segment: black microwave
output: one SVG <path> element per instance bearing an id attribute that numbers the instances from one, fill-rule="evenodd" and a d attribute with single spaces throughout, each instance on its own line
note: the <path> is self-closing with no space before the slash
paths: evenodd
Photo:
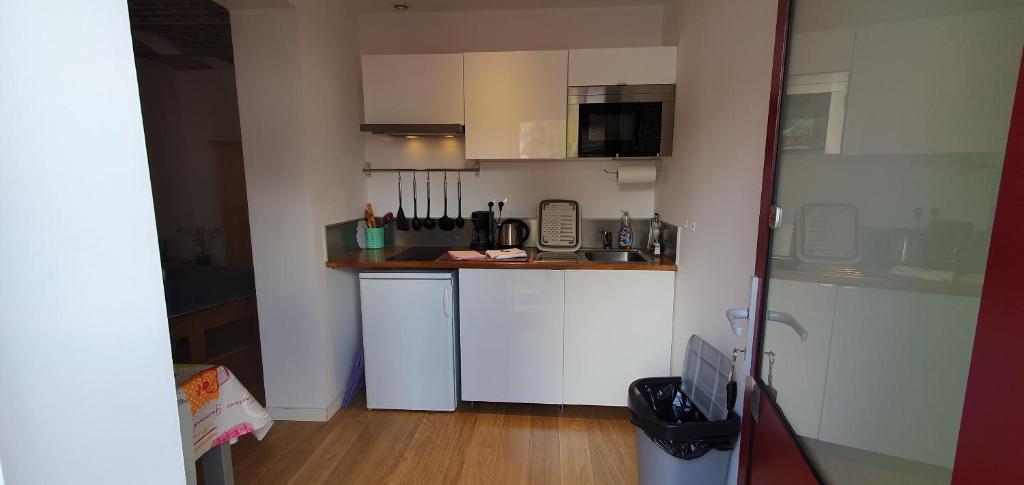
<path id="1" fill-rule="evenodd" d="M 658 85 L 624 85 L 568 87 L 567 157 L 654 157 L 670 155 L 672 148 L 675 84 Z"/>

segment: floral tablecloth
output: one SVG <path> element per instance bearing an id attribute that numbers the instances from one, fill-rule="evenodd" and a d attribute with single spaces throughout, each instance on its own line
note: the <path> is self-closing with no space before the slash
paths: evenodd
<path id="1" fill-rule="evenodd" d="M 211 365 L 174 365 L 174 371 L 178 398 L 188 401 L 191 405 L 192 421 L 193 456 L 197 458 L 201 456 L 207 451 L 226 442 L 235 443 L 240 436 L 251 433 L 261 441 L 273 424 L 268 413 L 226 367 Z"/>

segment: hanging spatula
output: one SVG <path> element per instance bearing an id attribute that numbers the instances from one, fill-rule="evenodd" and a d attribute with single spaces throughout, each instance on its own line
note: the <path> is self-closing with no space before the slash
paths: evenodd
<path id="1" fill-rule="evenodd" d="M 443 231 L 450 231 L 454 229 L 455 225 L 455 221 L 449 217 L 447 211 L 448 207 L 447 188 L 447 172 L 444 172 L 443 192 L 444 208 L 443 216 L 438 221 L 438 227 Z"/>
<path id="2" fill-rule="evenodd" d="M 398 174 L 398 186 L 399 204 L 396 218 L 395 220 L 397 229 L 403 231 L 407 231 L 411 229 L 402 207 L 402 186 L 401 171 Z"/>

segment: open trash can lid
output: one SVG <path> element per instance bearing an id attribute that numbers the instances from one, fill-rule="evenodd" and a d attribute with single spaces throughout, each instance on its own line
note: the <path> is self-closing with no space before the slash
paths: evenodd
<path id="1" fill-rule="evenodd" d="M 731 365 L 731 360 L 717 349 L 696 335 L 692 335 L 688 341 L 684 356 L 681 389 L 701 412 L 711 421 L 725 420 L 729 413 L 727 406 L 727 385 L 730 379 Z"/>

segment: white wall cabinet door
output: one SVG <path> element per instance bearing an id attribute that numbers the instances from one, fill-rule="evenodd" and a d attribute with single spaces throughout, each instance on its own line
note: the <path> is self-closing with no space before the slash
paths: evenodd
<path id="1" fill-rule="evenodd" d="M 843 152 L 853 154 L 889 154 L 999 152 L 1004 150 L 1011 105 L 1005 101 L 1013 98 L 1020 56 L 1020 47 L 1024 40 L 1024 8 L 1019 8 L 879 24 L 858 29 L 854 45 Z"/>
<path id="2" fill-rule="evenodd" d="M 774 353 L 770 360 L 766 355 L 761 362 L 768 368 L 765 380 L 776 391 L 776 401 L 787 410 L 787 416 L 797 435 L 813 438 L 818 437 L 822 403 L 824 392 L 837 289 L 835 285 L 772 279 L 768 285 L 770 306 L 769 310 L 789 313 L 807 330 L 808 340 L 803 342 L 796 332 L 778 328 L 764 334 L 764 351 Z M 780 323 L 769 321 L 767 325 L 777 327 Z"/>
<path id="3" fill-rule="evenodd" d="M 464 123 L 463 60 L 463 54 L 362 55 L 362 70 L 365 123 Z"/>
<path id="4" fill-rule="evenodd" d="M 480 401 L 562 404 L 564 292 L 563 271 L 498 269 L 492 270 L 463 269 L 459 271 L 460 338 L 461 358 L 461 392 L 463 400 Z"/>
<path id="5" fill-rule="evenodd" d="M 674 284 L 675 273 L 655 271 L 565 271 L 564 403 L 570 404 L 626 406 L 628 384 L 638 378 L 670 375 Z"/>
<path id="6" fill-rule="evenodd" d="M 952 467 L 980 299 L 973 297 L 862 288 L 841 287 L 838 292 L 827 380 L 821 418 L 820 439 L 838 444 L 895 456 L 948 468 Z"/>
<path id="7" fill-rule="evenodd" d="M 629 84 L 676 84 L 676 64 L 677 48 L 673 46 L 655 47 L 588 49 L 574 49 L 569 51 L 569 65 L 568 86 L 583 86 Z"/>
<path id="8" fill-rule="evenodd" d="M 855 36 L 856 30 L 851 27 L 838 29 L 793 33 L 790 49 L 787 53 L 787 76 L 851 71 L 851 66 Z"/>
<path id="9" fill-rule="evenodd" d="M 567 50 L 554 51 L 529 51 L 465 53 L 465 143 L 467 159 L 565 159 L 566 151 L 567 72 Z"/>

